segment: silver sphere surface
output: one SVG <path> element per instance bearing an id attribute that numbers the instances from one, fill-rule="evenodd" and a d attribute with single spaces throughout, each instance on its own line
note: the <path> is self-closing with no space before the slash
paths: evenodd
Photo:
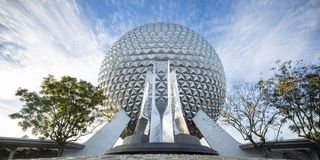
<path id="1" fill-rule="evenodd" d="M 221 108 L 224 102 L 226 86 L 224 70 L 221 62 L 217 54 L 211 45 L 201 36 L 197 33 L 185 27 L 179 25 L 168 23 L 150 23 L 136 28 L 123 35 L 119 40 L 114 43 L 112 47 L 107 53 L 103 61 L 99 75 L 99 85 L 104 91 L 107 97 L 106 106 L 110 108 L 117 108 L 122 107 L 133 121 L 136 119 L 141 109 L 141 105 L 143 96 L 147 70 L 153 67 L 154 61 L 170 61 L 170 68 L 176 69 L 176 74 L 178 83 L 180 99 L 184 116 L 187 120 L 191 120 L 197 113 L 200 108 L 212 118 L 215 119 L 219 116 Z M 166 94 L 159 98 L 169 98 Z"/>

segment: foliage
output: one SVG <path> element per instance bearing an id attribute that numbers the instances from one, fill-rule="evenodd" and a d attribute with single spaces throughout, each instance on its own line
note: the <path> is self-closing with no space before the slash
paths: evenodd
<path id="1" fill-rule="evenodd" d="M 22 109 L 18 112 L 10 115 L 11 119 L 20 119 L 19 124 L 23 130 L 31 129 L 32 133 L 42 139 L 46 139 L 50 138 L 58 143 L 60 147 L 59 152 L 59 156 L 63 154 L 64 147 L 66 143 L 75 141 L 82 136 L 89 134 L 96 127 L 102 116 L 100 107 L 105 99 L 102 90 L 93 86 L 91 83 L 68 76 L 64 76 L 59 80 L 55 79 L 51 74 L 47 77 L 45 77 L 42 83 L 40 93 L 31 92 L 26 89 L 19 88 L 16 92 L 16 96 L 19 96 L 21 101 L 25 103 Z"/>
<path id="2" fill-rule="evenodd" d="M 116 114 L 120 109 L 119 107 L 111 106 L 113 107 L 107 106 L 106 106 L 102 108 L 101 113 L 106 121 L 110 122 Z"/>
<path id="3" fill-rule="evenodd" d="M 277 137 L 282 125 L 279 121 L 281 115 L 279 111 L 275 108 L 267 103 L 265 98 L 265 86 L 262 80 L 258 83 L 239 82 L 237 85 L 234 85 L 231 92 L 227 96 L 225 105 L 222 111 L 222 120 L 225 124 L 230 125 L 238 131 L 242 136 L 245 140 L 249 140 L 253 145 L 257 149 L 265 153 L 267 157 L 268 148 L 266 148 L 266 135 L 270 130 L 274 130 L 278 132 Z"/>
<path id="4" fill-rule="evenodd" d="M 294 66 L 291 61 L 283 62 L 277 61 L 277 67 L 273 68 L 274 74 L 272 78 L 267 81 L 268 89 L 268 98 L 269 102 L 279 109 L 285 116 L 286 119 L 291 121 L 294 125 L 290 125 L 290 129 L 294 132 L 298 133 L 299 136 L 304 137 L 310 140 L 319 146 L 320 144 L 320 76 L 320 66 L 312 65 L 306 65 L 301 61 L 297 62 Z"/>

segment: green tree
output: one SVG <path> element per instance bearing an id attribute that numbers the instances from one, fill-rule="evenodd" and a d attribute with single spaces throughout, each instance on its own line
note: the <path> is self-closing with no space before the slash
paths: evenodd
<path id="1" fill-rule="evenodd" d="M 276 131 L 275 139 L 277 139 L 282 125 L 281 121 L 281 115 L 279 111 L 274 107 L 270 105 L 266 102 L 265 91 L 265 86 L 262 80 L 258 83 L 240 82 L 232 87 L 232 91 L 227 94 L 225 106 L 223 107 L 221 119 L 224 124 L 229 125 L 236 129 L 240 133 L 244 140 L 248 140 L 253 144 L 254 148 L 264 153 L 267 158 L 269 150 L 266 145 L 267 140 L 266 136 L 268 132 L 272 131 Z"/>
<path id="2" fill-rule="evenodd" d="M 82 136 L 89 134 L 101 121 L 102 114 L 101 113 L 101 106 L 105 98 L 102 91 L 98 88 L 94 87 L 91 83 L 68 76 L 64 76 L 59 80 L 55 79 L 51 74 L 47 77 L 45 77 L 42 83 L 40 93 L 31 92 L 26 89 L 19 88 L 16 92 L 16 96 L 19 96 L 21 101 L 25 103 L 19 112 L 8 115 L 13 119 L 18 119 L 20 120 L 18 124 L 24 130 L 31 129 L 32 133 L 42 139 L 50 139 L 56 141 L 59 146 L 58 156 L 62 156 L 64 148 L 67 143 L 76 141 Z"/>
<path id="3" fill-rule="evenodd" d="M 305 65 L 302 60 L 293 65 L 291 61 L 281 62 L 277 60 L 277 66 L 273 69 L 274 73 L 273 77 L 266 82 L 268 86 L 268 96 L 269 102 L 279 109 L 285 116 L 286 119 L 293 123 L 289 127 L 292 131 L 298 133 L 299 137 L 304 137 L 310 140 L 315 143 L 319 148 L 320 144 L 320 66 L 314 65 Z"/>

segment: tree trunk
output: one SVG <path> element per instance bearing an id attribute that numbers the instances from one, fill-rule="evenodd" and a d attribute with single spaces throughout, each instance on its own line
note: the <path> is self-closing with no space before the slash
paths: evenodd
<path id="1" fill-rule="evenodd" d="M 269 154 L 269 152 L 267 148 L 262 149 L 265 151 L 263 151 L 264 153 L 264 157 L 267 158 L 268 158 Z"/>
<path id="2" fill-rule="evenodd" d="M 264 153 L 264 157 L 267 158 L 268 158 L 268 154 L 269 150 L 268 146 L 267 146 L 265 138 L 261 138 L 260 147 L 261 151 Z"/>
<path id="3" fill-rule="evenodd" d="M 58 157 L 61 157 L 63 153 L 65 145 L 64 143 L 60 144 L 59 144 Z"/>

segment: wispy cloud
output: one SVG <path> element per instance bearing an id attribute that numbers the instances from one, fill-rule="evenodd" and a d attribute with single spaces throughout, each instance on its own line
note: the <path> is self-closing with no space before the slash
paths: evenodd
<path id="1" fill-rule="evenodd" d="M 58 76 L 67 75 L 71 75 L 96 83 L 99 67 L 104 55 L 106 48 L 111 45 L 114 40 L 105 32 L 105 27 L 98 24 L 90 25 L 87 21 L 87 17 L 83 16 L 80 7 L 73 1 L 1 1 L 0 8 L 0 72 L 1 78 L 0 89 L 0 99 L 13 99 L 14 93 L 18 86 L 24 87 L 34 90 L 38 88 L 43 76 L 50 74 Z"/>
<path id="2" fill-rule="evenodd" d="M 0 118 L 7 117 L 7 114 L 18 110 L 21 105 L 13 94 L 18 87 L 23 87 L 32 90 L 38 90 L 43 77 L 50 73 L 56 76 L 70 75 L 96 83 L 99 69 L 105 52 L 117 38 L 126 32 L 138 26 L 148 23 L 159 21 L 171 22 L 187 26 L 204 36 L 218 52 L 224 66 L 227 78 L 227 83 L 229 87 L 235 82 L 241 80 L 255 81 L 262 76 L 267 76 L 268 69 L 272 67 L 275 60 L 297 60 L 302 59 L 309 63 L 319 63 L 320 53 L 320 2 L 316 0 L 304 1 L 291 0 L 287 1 L 231 1 L 227 0 L 209 1 L 194 1 L 188 0 L 178 1 L 154 0 L 118 1 L 87 1 L 83 0 L 75 1 L 64 1 L 60 0 L 52 1 L 17 1 L 1 0 L 0 6 Z"/>
<path id="3" fill-rule="evenodd" d="M 239 5 L 235 8 L 235 13 L 230 17 L 231 21 L 225 28 L 223 37 L 216 44 L 216 49 L 220 55 L 225 68 L 226 74 L 230 84 L 236 81 L 243 80 L 253 81 L 260 78 L 259 73 L 267 72 L 274 64 L 275 60 L 297 60 L 302 59 L 309 63 L 319 63 L 320 53 L 319 48 L 320 41 L 318 37 L 314 37 L 314 34 L 319 34 L 320 28 L 320 5 L 319 1 L 295 2 L 291 3 L 276 1 L 255 1 L 251 3 L 246 2 L 237 4 Z M 214 25 L 211 29 L 215 30 Z"/>
<path id="4" fill-rule="evenodd" d="M 318 63 L 319 59 L 320 41 L 318 37 L 320 36 L 320 2 L 316 0 L 304 1 L 291 0 L 287 1 L 202 1 L 196 2 L 187 0 L 180 4 L 179 1 L 169 1 L 162 0 L 158 1 L 132 1 L 129 3 L 122 1 L 108 1 L 104 4 L 105 10 L 99 11 L 102 16 L 108 29 L 116 33 L 116 36 L 123 34 L 133 28 L 147 23 L 159 21 L 171 22 L 184 25 L 198 32 L 206 38 L 217 51 L 224 65 L 227 77 L 229 87 L 236 81 L 243 80 L 254 81 L 264 76 L 268 76 L 268 71 L 274 64 L 275 60 L 296 60 L 303 59 L 308 63 Z"/>

